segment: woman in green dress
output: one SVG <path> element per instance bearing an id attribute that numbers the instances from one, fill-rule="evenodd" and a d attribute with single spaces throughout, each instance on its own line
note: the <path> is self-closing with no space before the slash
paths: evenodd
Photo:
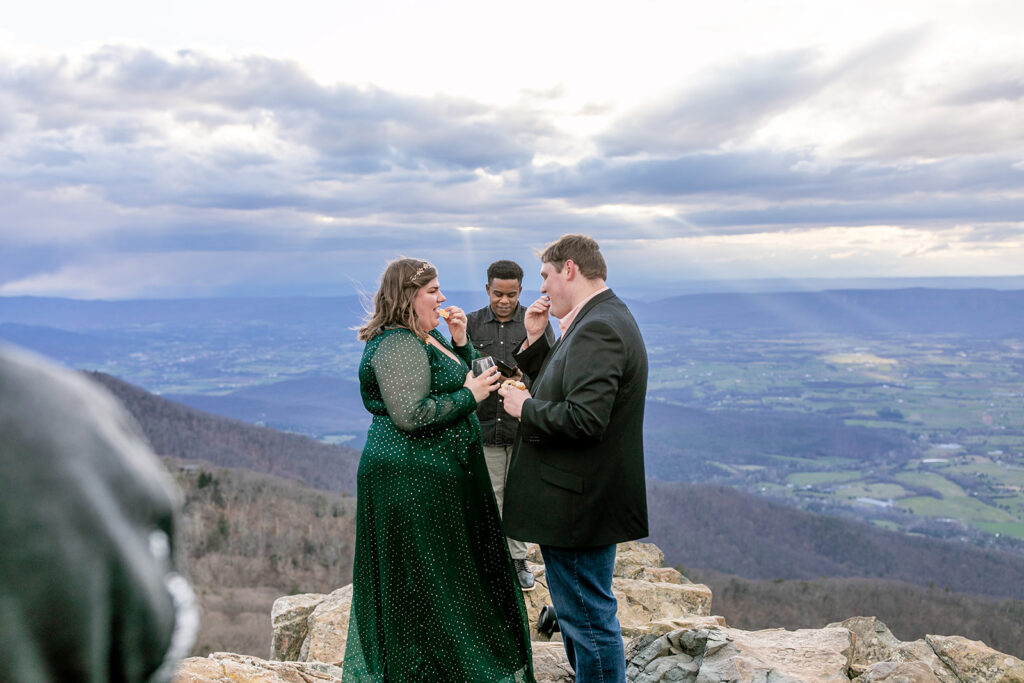
<path id="1" fill-rule="evenodd" d="M 533 683 L 531 651 L 523 599 L 514 576 L 482 452 L 476 404 L 497 388 L 498 378 L 495 368 L 474 378 L 468 366 L 477 354 L 467 336 L 465 312 L 455 306 L 443 309 L 454 345 L 437 331 L 444 301 L 433 265 L 418 259 L 397 259 L 388 265 L 374 300 L 374 310 L 358 335 L 366 344 L 359 371 L 362 400 L 373 417 L 358 469 L 357 516 L 353 599 L 343 670 L 343 681 L 432 681 Z"/>

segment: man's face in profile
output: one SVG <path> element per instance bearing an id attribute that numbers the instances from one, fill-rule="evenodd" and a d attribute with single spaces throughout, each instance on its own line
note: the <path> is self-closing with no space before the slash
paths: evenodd
<path id="1" fill-rule="evenodd" d="M 516 308 L 521 291 L 521 284 L 520 280 L 494 278 L 485 287 L 489 297 L 489 305 L 496 318 L 503 322 L 510 320 Z"/>

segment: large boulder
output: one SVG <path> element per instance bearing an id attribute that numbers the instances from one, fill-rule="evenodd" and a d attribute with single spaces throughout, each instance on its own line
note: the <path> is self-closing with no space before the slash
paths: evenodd
<path id="1" fill-rule="evenodd" d="M 299 654 L 299 661 L 316 661 L 339 665 L 343 662 L 348 630 L 353 588 L 351 584 L 329 594 L 325 599 L 316 606 L 307 619 L 307 635 Z"/>
<path id="2" fill-rule="evenodd" d="M 749 632 L 736 629 L 725 628 L 709 630 L 708 642 L 714 644 L 714 650 L 705 649 L 696 683 L 709 683 L 721 681 L 746 681 L 775 680 L 808 681 L 846 683 L 849 679 L 847 673 L 853 651 L 853 638 L 848 630 L 839 628 L 791 631 L 776 629 Z"/>
<path id="3" fill-rule="evenodd" d="M 638 683 L 656 683 L 662 681 L 678 681 L 686 683 L 694 683 L 699 669 L 700 648 L 690 646 L 688 641 L 684 642 L 681 637 L 692 630 L 681 629 L 659 636 L 649 634 L 636 638 L 628 644 L 626 650 L 627 672 L 627 681 Z"/>
<path id="4" fill-rule="evenodd" d="M 619 578 L 675 583 L 689 583 L 691 582 L 676 569 L 664 566 L 664 554 L 656 545 L 637 541 L 617 544 L 613 576 Z M 528 544 L 526 560 L 531 564 L 543 566 L 544 562 L 539 546 L 535 544 Z"/>
<path id="5" fill-rule="evenodd" d="M 921 662 L 928 665 L 937 678 L 943 683 L 963 683 L 958 677 L 938 656 L 928 643 L 923 638 L 913 641 L 903 642 L 893 651 L 888 660 L 894 662 Z"/>
<path id="6" fill-rule="evenodd" d="M 613 578 L 613 591 L 618 602 L 618 616 L 624 637 L 633 637 L 649 632 L 654 624 L 660 620 L 689 615 L 693 615 L 705 617 L 710 615 L 712 593 L 706 585 L 656 582 L 635 579 Z"/>
<path id="7" fill-rule="evenodd" d="M 308 631 L 307 619 L 317 606 L 327 597 L 322 594 L 308 593 L 281 597 L 274 601 L 271 613 L 272 636 L 271 651 L 271 660 L 294 661 L 299 660 L 302 647 L 306 639 Z"/>
<path id="8" fill-rule="evenodd" d="M 854 649 L 850 667 L 852 676 L 862 673 L 875 663 L 888 661 L 901 643 L 891 632 L 886 625 L 874 617 L 851 617 L 841 622 L 829 624 L 826 628 L 847 628 L 854 636 Z"/>
<path id="9" fill-rule="evenodd" d="M 750 632 L 724 627 L 672 631 L 653 640 L 638 651 L 631 647 L 626 680 L 636 683 L 656 683 L 662 681 L 677 681 L 681 683 L 717 683 L 721 681 L 759 683 L 770 680 L 782 683 L 812 682 L 829 683 L 848 683 L 848 669 L 853 653 L 853 635 L 845 628 L 789 631 L 778 629 Z"/>
<path id="10" fill-rule="evenodd" d="M 664 568 L 674 572 L 675 576 L 680 576 L 676 570 L 664 567 L 664 552 L 654 544 L 633 541 L 617 545 L 613 576 L 630 579 L 643 579 L 647 570 Z"/>
<path id="11" fill-rule="evenodd" d="M 979 641 L 973 641 L 960 636 L 948 636 L 928 635 L 924 639 L 936 654 L 956 675 L 962 681 L 969 681 L 973 683 L 1024 683 L 1024 661 L 1010 655 L 998 652 Z"/>

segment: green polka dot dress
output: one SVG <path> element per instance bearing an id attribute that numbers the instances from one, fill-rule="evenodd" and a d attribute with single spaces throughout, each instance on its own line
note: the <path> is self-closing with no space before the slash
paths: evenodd
<path id="1" fill-rule="evenodd" d="M 484 460 L 472 391 L 463 386 L 469 363 L 477 353 L 470 344 L 453 349 L 436 330 L 430 334 L 462 359 L 458 362 L 404 329 L 388 329 L 367 343 L 359 369 L 362 398 L 373 419 L 359 464 L 353 598 L 342 680 L 383 682 L 432 681 L 533 683 L 534 679 L 524 601 L 514 576 Z"/>

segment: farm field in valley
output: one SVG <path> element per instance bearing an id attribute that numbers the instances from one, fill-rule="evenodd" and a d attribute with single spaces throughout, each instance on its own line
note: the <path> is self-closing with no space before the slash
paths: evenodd
<path id="1" fill-rule="evenodd" d="M 829 509 L 871 520 L 883 526 L 948 535 L 981 532 L 1024 539 L 1024 345 L 1019 339 L 984 340 L 948 335 L 919 338 L 851 338 L 847 336 L 767 337 L 730 333 L 686 335 L 682 330 L 663 328 L 646 330 L 653 343 L 650 400 L 716 413 L 747 415 L 750 420 L 772 421 L 773 416 L 796 413 L 823 418 L 821 429 L 836 429 L 836 424 L 904 435 L 907 447 L 897 452 L 865 454 L 846 458 L 811 452 L 758 453 L 757 444 L 750 444 L 748 462 L 717 461 L 712 451 L 707 459 L 716 463 L 719 481 L 788 500 L 810 509 Z"/>

